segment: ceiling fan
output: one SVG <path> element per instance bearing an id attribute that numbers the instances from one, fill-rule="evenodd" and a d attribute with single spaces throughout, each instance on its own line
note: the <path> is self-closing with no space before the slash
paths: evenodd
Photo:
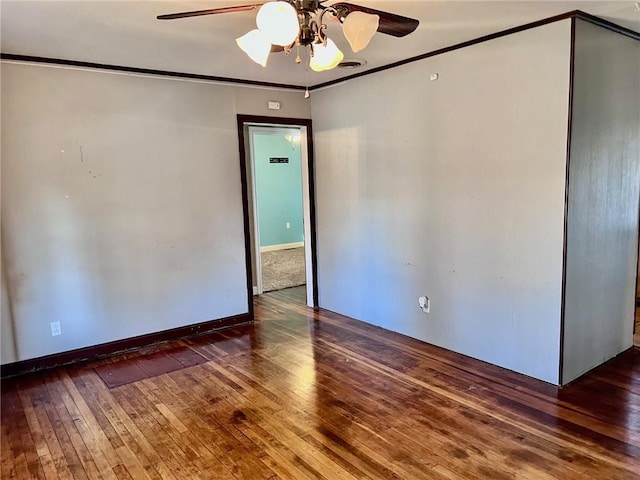
<path id="1" fill-rule="evenodd" d="M 308 46 L 309 66 L 314 71 L 329 70 L 336 67 L 345 56 L 326 35 L 325 14 L 329 14 L 328 18 L 341 23 L 344 34 L 354 52 L 358 52 L 367 46 L 373 35 L 377 32 L 397 37 L 402 37 L 414 31 L 420 25 L 418 20 L 387 12 L 344 2 L 335 3 L 329 6 L 322 5 L 328 0 L 280 0 L 262 3 L 159 15 L 156 19 L 165 20 L 244 11 L 258 10 L 256 18 L 257 28 L 235 40 L 239 47 L 253 60 L 265 68 L 270 52 L 283 51 L 289 55 L 293 48 L 297 49 L 296 63 L 301 63 L 300 49 L 306 55 Z"/>

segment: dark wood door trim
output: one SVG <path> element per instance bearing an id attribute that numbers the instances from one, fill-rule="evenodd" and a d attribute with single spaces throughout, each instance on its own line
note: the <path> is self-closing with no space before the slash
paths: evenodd
<path id="1" fill-rule="evenodd" d="M 245 245 L 245 256 L 247 276 L 247 291 L 249 310 L 252 319 L 254 314 L 253 307 L 253 294 L 251 246 L 251 229 L 250 225 L 247 168 L 247 154 L 245 150 L 246 141 L 245 134 L 245 125 L 293 126 L 305 127 L 307 132 L 307 147 L 309 192 L 310 226 L 310 238 L 304 240 L 309 242 L 311 253 L 313 289 L 313 305 L 318 308 L 318 297 L 316 227 L 315 174 L 312 123 L 311 119 L 282 117 L 275 117 L 237 114 L 238 141 L 242 187 Z"/>

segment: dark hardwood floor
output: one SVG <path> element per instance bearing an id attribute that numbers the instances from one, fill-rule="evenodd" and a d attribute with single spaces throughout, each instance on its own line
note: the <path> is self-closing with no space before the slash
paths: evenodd
<path id="1" fill-rule="evenodd" d="M 256 300 L 256 324 L 82 365 L 71 366 L 2 381 L 1 467 L 3 479 L 51 478 L 68 479 L 366 479 L 592 479 L 615 480 L 640 478 L 640 350 L 632 349 L 563 389 L 326 311 L 314 311 L 302 305 L 303 288 L 265 294 Z"/>

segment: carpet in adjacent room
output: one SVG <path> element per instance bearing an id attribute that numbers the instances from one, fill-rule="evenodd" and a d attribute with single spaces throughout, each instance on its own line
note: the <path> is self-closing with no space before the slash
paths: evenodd
<path id="1" fill-rule="evenodd" d="M 280 250 L 261 253 L 262 265 L 263 292 L 267 292 L 287 288 L 304 285 L 306 280 L 305 275 L 305 264 L 304 247 Z"/>

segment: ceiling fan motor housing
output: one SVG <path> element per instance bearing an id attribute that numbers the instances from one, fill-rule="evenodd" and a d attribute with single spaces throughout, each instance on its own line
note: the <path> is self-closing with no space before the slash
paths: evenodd
<path id="1" fill-rule="evenodd" d="M 315 41 L 316 35 L 316 31 L 314 31 L 313 24 L 305 19 L 304 24 L 301 20 L 300 31 L 297 41 L 300 46 L 306 46 L 311 44 Z"/>
<path id="2" fill-rule="evenodd" d="M 295 7 L 298 14 L 298 19 L 300 27 L 300 31 L 296 43 L 297 45 L 304 46 L 312 45 L 314 43 L 324 43 L 324 37 L 322 29 L 316 20 L 315 17 L 317 11 L 320 7 L 320 2 L 317 0 L 287 0 L 291 5 Z"/>
<path id="3" fill-rule="evenodd" d="M 298 12 L 305 12 L 312 13 L 319 9 L 321 3 L 317 0 L 288 0 L 288 2 L 294 6 Z"/>

